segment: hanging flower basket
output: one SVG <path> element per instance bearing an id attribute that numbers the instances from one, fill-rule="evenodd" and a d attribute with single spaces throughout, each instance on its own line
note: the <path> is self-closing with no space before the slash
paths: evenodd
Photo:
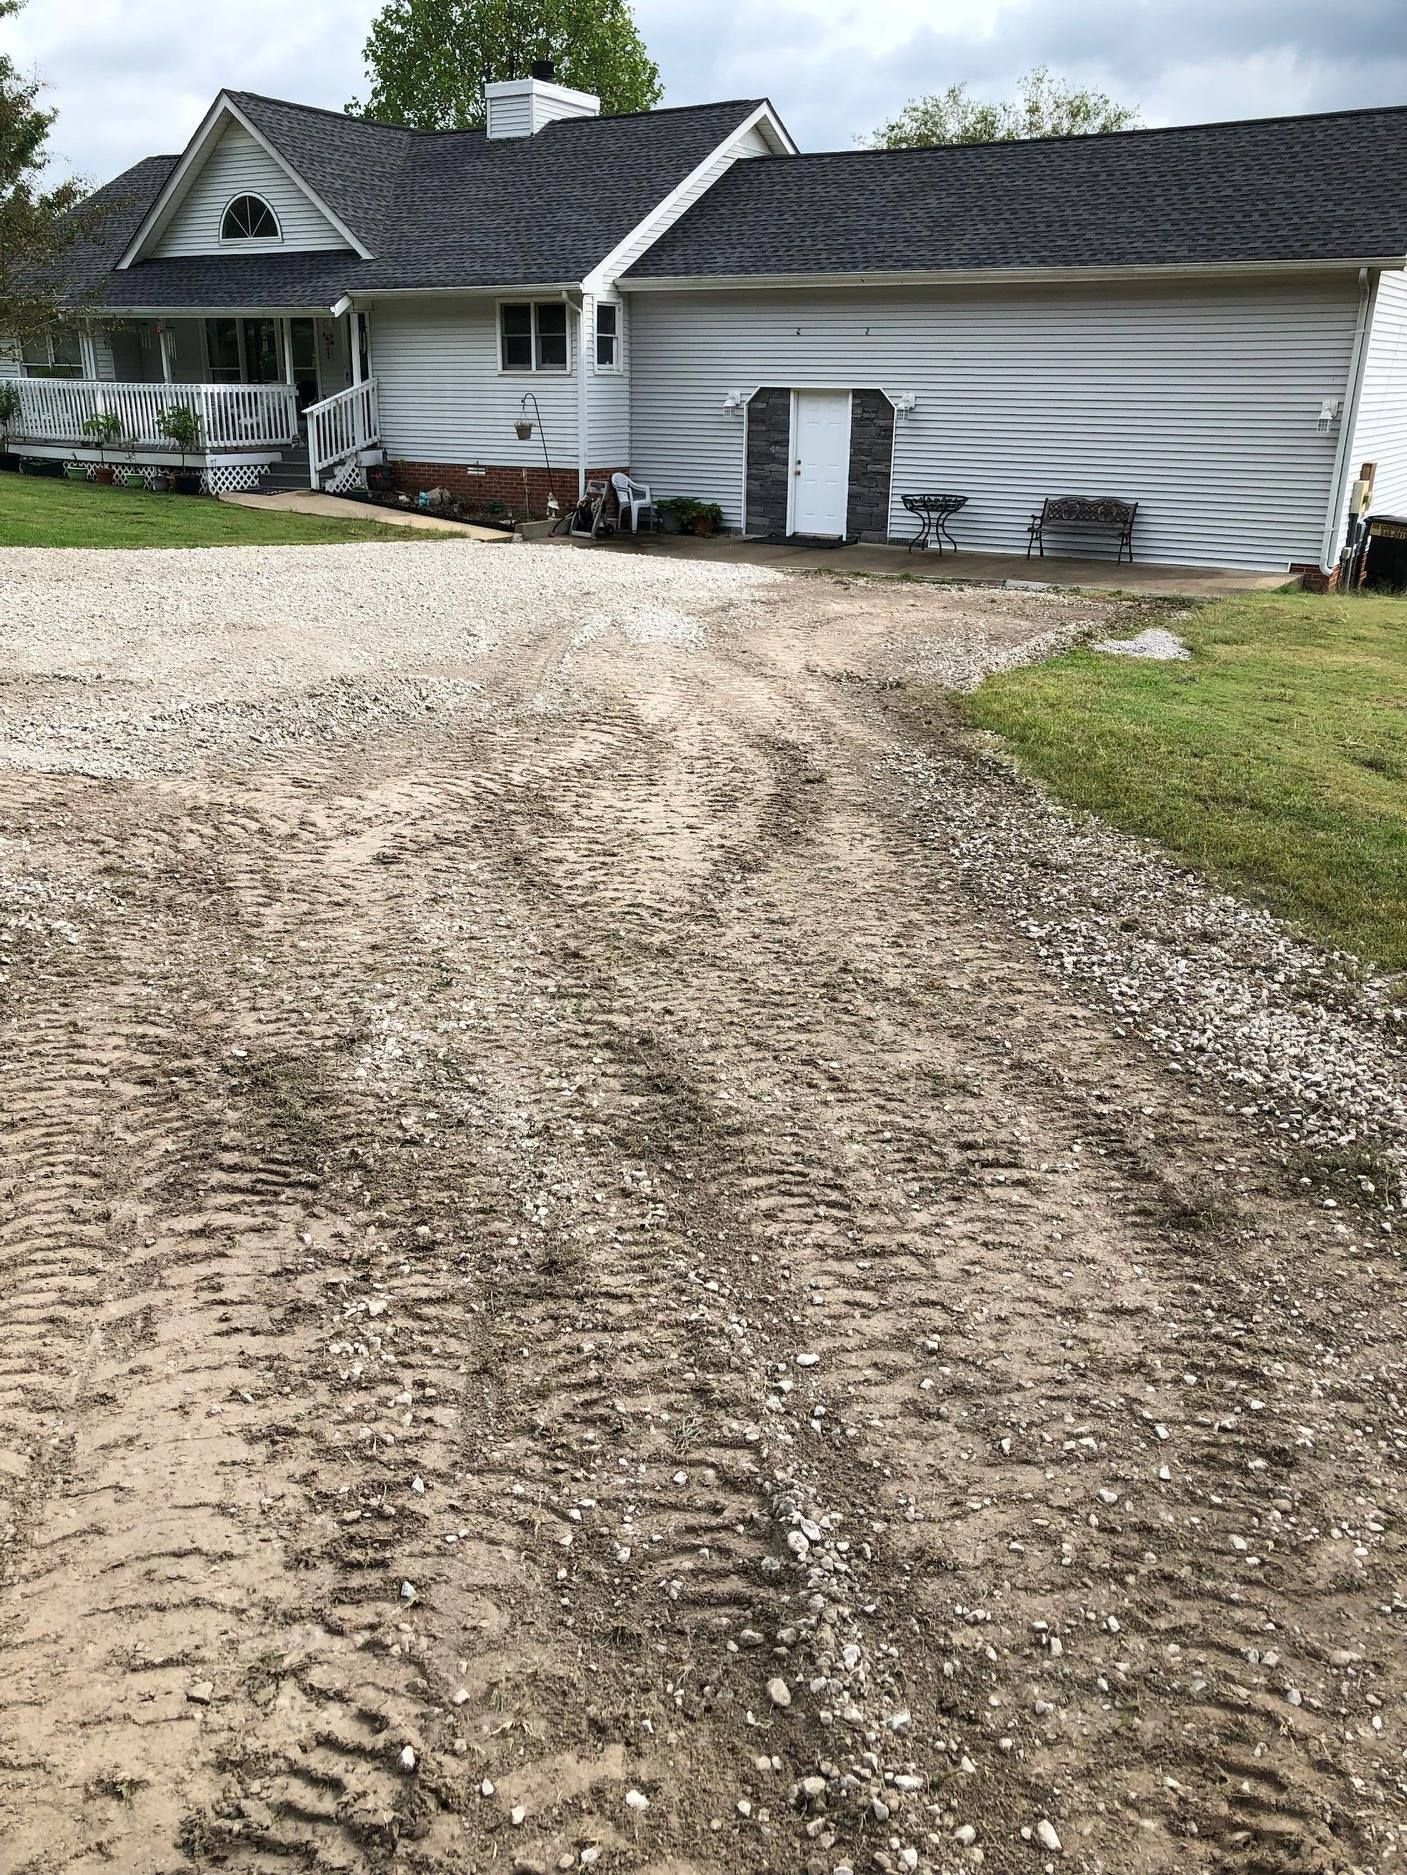
<path id="1" fill-rule="evenodd" d="M 533 432 L 533 423 L 529 420 L 516 420 L 514 426 L 516 434 L 519 440 L 529 440 Z"/>

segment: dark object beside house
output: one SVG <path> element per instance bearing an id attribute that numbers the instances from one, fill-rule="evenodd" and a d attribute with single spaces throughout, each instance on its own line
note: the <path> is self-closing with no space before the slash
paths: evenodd
<path id="1" fill-rule="evenodd" d="M 1116 529 L 1118 533 L 1116 564 L 1122 562 L 1126 550 L 1129 562 L 1133 563 L 1132 537 L 1138 503 L 1111 497 L 1062 496 L 1045 498 L 1040 514 L 1032 518 L 1028 528 L 1027 559 L 1035 545 L 1043 558 L 1045 529 Z"/>
<path id="2" fill-rule="evenodd" d="M 968 497 L 949 493 L 923 493 L 901 496 L 903 506 L 921 521 L 920 532 L 908 542 L 908 550 L 912 551 L 915 547 L 926 549 L 932 544 L 936 544 L 940 558 L 943 551 L 943 539 L 945 535 L 953 551 L 957 551 L 956 542 L 946 526 L 947 519 L 966 505 Z"/>

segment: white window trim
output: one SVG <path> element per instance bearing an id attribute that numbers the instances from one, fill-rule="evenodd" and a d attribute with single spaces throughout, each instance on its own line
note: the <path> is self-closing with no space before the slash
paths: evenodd
<path id="1" fill-rule="evenodd" d="M 573 375 L 575 365 L 569 302 L 556 297 L 536 298 L 518 295 L 496 300 L 494 318 L 497 361 L 497 375 L 514 379 L 540 376 L 555 379 L 568 378 Z M 541 305 L 562 306 L 566 311 L 566 364 L 562 367 L 539 367 L 536 361 L 538 350 L 536 308 Z M 532 363 L 526 367 L 509 367 L 504 364 L 502 309 L 506 306 L 520 306 L 526 304 L 532 306 Z"/>
<path id="2" fill-rule="evenodd" d="M 254 190 L 244 188 L 238 190 L 227 199 L 221 211 L 219 221 L 219 246 L 224 249 L 238 251 L 261 250 L 284 243 L 285 239 L 280 216 L 265 196 Z M 234 203 L 245 199 L 252 199 L 262 203 L 272 217 L 277 231 L 274 236 L 242 237 L 227 237 L 224 233 L 225 221 Z"/>
<path id="3" fill-rule="evenodd" d="M 624 372 L 624 303 L 619 300 L 604 300 L 598 297 L 594 303 L 591 339 L 591 362 L 593 375 L 621 376 Z M 596 321 L 603 304 L 614 308 L 616 322 L 615 339 L 615 363 L 607 365 L 600 364 L 598 358 L 598 339 Z"/>
<path id="4" fill-rule="evenodd" d="M 54 348 L 54 333 L 50 331 L 43 334 L 43 340 L 48 356 L 47 365 L 34 366 L 25 356 L 25 346 L 21 343 L 15 349 L 23 378 L 29 379 L 35 370 L 51 373 L 57 370 Z M 79 365 L 77 373 L 73 375 L 65 366 L 64 377 L 82 379 L 96 374 L 90 370 L 91 362 L 91 344 L 85 341 L 85 335 L 80 331 L 75 333 L 79 346 Z"/>

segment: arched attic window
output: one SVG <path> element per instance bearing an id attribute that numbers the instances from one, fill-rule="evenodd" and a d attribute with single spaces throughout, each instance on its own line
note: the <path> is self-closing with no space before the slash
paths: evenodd
<path id="1" fill-rule="evenodd" d="M 281 239 L 281 230 L 275 212 L 263 198 L 252 194 L 244 194 L 233 199 L 225 209 L 221 226 L 221 239 L 225 241 L 276 241 Z"/>

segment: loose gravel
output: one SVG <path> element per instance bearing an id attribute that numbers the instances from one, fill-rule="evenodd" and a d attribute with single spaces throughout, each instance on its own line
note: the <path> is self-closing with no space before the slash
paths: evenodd
<path id="1" fill-rule="evenodd" d="M 325 744 L 438 712 L 454 717 L 476 710 L 482 684 L 468 667 L 539 632 L 544 621 L 577 625 L 583 642 L 612 628 L 634 646 L 699 643 L 700 622 L 724 608 L 746 618 L 751 602 L 780 581 L 766 569 L 637 560 L 625 555 L 425 541 L 340 547 L 109 551 L 0 550 L 0 614 L 5 620 L 5 664 L 13 682 L 0 700 L 0 766 L 116 777 L 185 772 L 214 756 L 260 755 L 308 741 Z M 41 680 L 20 690 L 17 676 Z"/>
<path id="2" fill-rule="evenodd" d="M 1175 634 L 1163 628 L 1150 627 L 1128 638 L 1099 640 L 1092 643 L 1091 649 L 1104 654 L 1129 658 L 1159 661 L 1182 661 L 1190 659 L 1190 649 Z"/>
<path id="3" fill-rule="evenodd" d="M 1370 1213 L 1303 1201 L 1265 1144 L 1338 1153 L 1362 1180 L 1394 1128 L 1395 1015 L 1383 992 L 1127 839 L 1065 815 L 965 739 L 902 722 L 908 676 L 954 684 L 1139 615 L 1089 598 L 776 579 L 732 569 L 454 543 L 265 553 L 7 556 L 15 651 L 0 692 L 0 967 L 7 972 L 0 1092 L 12 1212 L 0 1243 L 0 1557 L 11 1600 L 0 1714 L 0 1830 L 18 1867 L 171 1867 L 185 1860 L 354 1869 L 401 1857 L 427 1875 L 647 1865 L 717 1875 L 961 1875 L 975 1867 L 1259 1875 L 1274 1857 L 1387 1872 L 1401 1800 L 1390 1726 L 1403 1705 L 1399 1270 Z"/>
<path id="4" fill-rule="evenodd" d="M 1113 1010 L 1120 1031 L 1151 1044 L 1171 1071 L 1209 1085 L 1226 1110 L 1271 1130 L 1278 1139 L 1354 1168 L 1355 1195 L 1399 1206 L 1407 1196 L 1407 1067 L 1403 1054 L 1404 1012 L 1395 982 L 1366 974 L 1357 958 L 1316 948 L 1267 912 L 1216 890 L 1148 845 L 1088 817 L 1072 815 L 1000 760 L 957 754 L 892 756 L 886 772 L 906 795 L 926 837 L 947 852 L 966 887 L 985 908 L 1012 922 L 1064 984 Z M 1386 1182 L 1371 1175 L 1378 1154 L 1390 1170 Z"/>

